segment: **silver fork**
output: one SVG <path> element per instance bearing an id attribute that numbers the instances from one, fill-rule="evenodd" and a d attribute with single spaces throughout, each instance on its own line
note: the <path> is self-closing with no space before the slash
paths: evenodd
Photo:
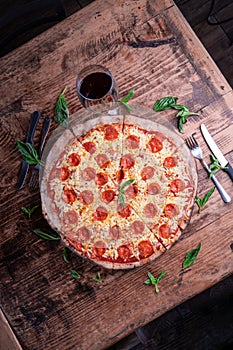
<path id="1" fill-rule="evenodd" d="M 41 139 L 38 152 L 39 158 L 41 159 L 43 149 L 48 132 L 50 127 L 51 122 L 51 118 L 50 117 L 46 117 L 44 120 L 42 130 Z M 38 189 L 37 188 L 39 184 L 39 171 L 41 166 L 40 164 L 36 164 L 33 169 L 29 183 L 29 188 L 32 190 Z"/>
<path id="2" fill-rule="evenodd" d="M 200 160 L 203 166 L 209 174 L 212 172 L 203 158 L 202 151 L 201 147 L 199 146 L 195 138 L 194 137 L 195 133 L 191 135 L 193 136 L 188 137 L 185 141 L 187 145 L 191 151 L 192 155 L 196 158 Z M 231 200 L 230 196 L 227 193 L 223 188 L 214 175 L 211 178 L 223 200 L 225 203 L 229 203 Z"/>

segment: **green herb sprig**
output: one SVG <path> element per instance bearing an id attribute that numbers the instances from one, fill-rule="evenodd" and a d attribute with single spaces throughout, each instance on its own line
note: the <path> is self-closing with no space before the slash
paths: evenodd
<path id="1" fill-rule="evenodd" d="M 184 133 L 183 126 L 184 125 L 186 121 L 188 116 L 195 115 L 199 115 L 198 113 L 190 112 L 188 108 L 185 105 L 181 104 L 177 104 L 178 97 L 167 96 L 160 99 L 156 101 L 153 107 L 153 110 L 157 112 L 159 111 L 163 111 L 168 109 L 171 108 L 175 109 L 179 111 L 176 115 L 177 119 L 178 117 L 178 128 L 180 132 L 180 133 Z"/>
<path id="2" fill-rule="evenodd" d="M 68 107 L 66 99 L 64 95 L 67 88 L 68 87 L 65 87 L 62 92 L 59 96 L 56 103 L 55 110 L 55 121 L 66 128 L 68 127 L 69 113 Z"/>
<path id="3" fill-rule="evenodd" d="M 199 209 L 198 212 L 199 214 L 201 211 L 201 210 L 207 202 L 213 193 L 215 189 L 215 187 L 211 188 L 203 198 L 202 200 L 200 197 L 199 198 L 197 195 L 195 199 Z"/>
<path id="4" fill-rule="evenodd" d="M 117 101 L 120 102 L 130 111 L 132 111 L 132 109 L 129 105 L 128 103 L 129 101 L 132 97 L 134 93 L 134 89 L 131 89 L 126 96 L 119 100 Z"/>
<path id="5" fill-rule="evenodd" d="M 82 277 L 79 273 L 74 270 L 70 270 L 70 272 L 73 278 L 77 279 L 81 279 Z"/>
<path id="6" fill-rule="evenodd" d="M 66 263 L 70 263 L 70 259 L 68 253 L 68 249 L 65 247 L 63 250 L 62 254 L 63 258 L 63 259 Z"/>
<path id="7" fill-rule="evenodd" d="M 125 206 L 125 200 L 124 196 L 125 192 L 125 188 L 131 184 L 134 184 L 135 182 L 135 180 L 133 179 L 131 179 L 126 181 L 120 186 L 119 190 L 119 194 L 118 198 L 120 203 L 124 206 Z"/>
<path id="8" fill-rule="evenodd" d="M 44 164 L 39 158 L 39 156 L 33 145 L 27 142 L 26 143 L 22 141 L 18 140 L 17 139 L 17 143 L 19 151 L 26 162 L 31 165 L 40 164 L 42 167 Z"/>
<path id="9" fill-rule="evenodd" d="M 149 271 L 148 274 L 149 279 L 148 277 L 148 279 L 144 281 L 144 284 L 150 285 L 154 285 L 155 287 L 155 292 L 158 293 L 159 293 L 158 283 L 159 283 L 164 276 L 165 276 L 166 272 L 164 269 L 157 278 L 153 276 Z"/>
<path id="10" fill-rule="evenodd" d="M 33 230 L 34 233 L 40 237 L 46 240 L 50 240 L 55 241 L 60 240 L 60 236 L 55 232 L 48 229 L 43 229 L 37 228 Z"/>
<path id="11" fill-rule="evenodd" d="M 36 210 L 39 206 L 40 205 L 36 205 L 34 206 L 30 209 L 31 208 L 21 207 L 22 212 L 27 215 L 28 215 L 28 216 L 30 220 L 31 216 Z"/>
<path id="12" fill-rule="evenodd" d="M 98 283 L 102 283 L 103 282 L 101 276 L 100 271 L 99 273 L 98 271 L 97 276 L 96 278 L 90 278 L 90 281 L 93 281 Z"/>
<path id="13" fill-rule="evenodd" d="M 199 243 L 197 247 L 197 248 L 194 249 L 189 251 L 186 255 L 182 265 L 183 269 L 184 269 L 192 265 L 196 260 L 196 259 L 201 247 L 201 243 Z"/>
<path id="14" fill-rule="evenodd" d="M 215 175 L 218 170 L 223 169 L 227 169 L 227 167 L 223 167 L 219 162 L 217 158 L 216 158 L 212 155 L 210 155 L 210 159 L 211 163 L 209 167 L 211 171 L 210 175 L 209 173 L 209 178 L 210 178 L 214 175 Z"/>

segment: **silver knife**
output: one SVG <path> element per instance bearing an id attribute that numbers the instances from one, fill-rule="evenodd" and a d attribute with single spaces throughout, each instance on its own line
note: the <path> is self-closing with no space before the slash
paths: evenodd
<path id="1" fill-rule="evenodd" d="M 233 182 L 233 169 L 230 164 L 224 156 L 223 154 L 218 147 L 204 124 L 200 124 L 202 125 L 200 126 L 202 134 L 207 144 L 214 155 L 218 160 L 220 164 L 222 167 L 226 167 L 226 169 L 223 169 L 229 176 Z"/>
<path id="2" fill-rule="evenodd" d="M 32 113 L 31 117 L 28 131 L 25 142 L 33 144 L 34 132 L 35 134 L 36 127 L 40 118 L 40 112 L 36 111 Z M 28 171 L 29 165 L 25 160 L 23 160 L 21 166 L 19 174 L 19 178 L 16 188 L 18 190 L 22 188 Z"/>

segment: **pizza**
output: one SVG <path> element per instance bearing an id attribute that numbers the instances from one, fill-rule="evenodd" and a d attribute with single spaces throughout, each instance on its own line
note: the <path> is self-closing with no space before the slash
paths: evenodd
<path id="1" fill-rule="evenodd" d="M 107 268 L 122 269 L 140 266 L 158 257 L 172 246 L 178 239 L 189 220 L 194 200 L 196 181 L 184 142 L 171 129 L 152 121 L 130 115 L 116 115 L 99 117 L 73 126 L 72 130 L 66 130 L 58 139 L 50 150 L 46 162 L 41 185 L 42 210 L 49 223 L 60 235 L 64 243 L 79 255 Z"/>

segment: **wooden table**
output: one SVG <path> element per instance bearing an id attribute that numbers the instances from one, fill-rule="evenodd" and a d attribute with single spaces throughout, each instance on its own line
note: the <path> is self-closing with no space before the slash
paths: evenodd
<path id="1" fill-rule="evenodd" d="M 233 94 L 232 90 L 177 8 L 171 0 L 158 1 L 134 0 L 103 1 L 97 0 L 88 6 L 1 59 L 0 110 L 1 120 L 1 214 L 0 257 L 2 325 L 6 331 L 2 341 L 5 349 L 44 349 L 73 349 L 86 350 L 106 348 L 145 324 L 232 274 L 233 270 L 232 204 L 225 205 L 216 191 L 199 215 L 195 206 L 191 220 L 178 243 L 155 261 L 145 266 L 127 271 L 107 271 L 91 264 L 74 255 L 70 264 L 65 263 L 62 256 L 63 247 L 58 243 L 44 241 L 31 232 L 33 228 L 45 226 L 46 222 L 38 209 L 29 220 L 20 208 L 24 206 L 30 208 L 41 203 L 39 191 L 31 193 L 26 184 L 21 191 L 15 191 L 21 160 L 16 144 L 16 139 L 24 139 L 28 126 L 31 112 L 38 110 L 53 117 L 55 102 L 63 87 L 67 86 L 66 96 L 71 114 L 82 108 L 77 97 L 75 85 L 77 72 L 86 65 L 96 63 L 107 66 L 116 78 L 121 97 L 134 87 L 135 93 L 131 103 L 139 103 L 152 108 L 156 99 L 169 95 L 178 96 L 179 102 L 200 113 L 202 117 L 190 117 L 185 125 L 185 137 L 195 131 L 208 162 L 209 151 L 202 138 L 199 128 L 201 123 L 205 123 L 229 161 L 233 164 Z M 202 246 L 197 260 L 185 274 L 181 273 L 182 262 L 186 253 L 200 242 Z M 168 272 L 161 282 L 159 294 L 155 294 L 154 289 L 144 284 L 148 271 L 157 276 L 164 268 Z M 201 166 L 197 163 L 199 180 L 197 193 L 201 198 L 213 185 Z M 224 172 L 220 171 L 217 176 L 227 191 L 232 195 L 232 182 Z M 175 111 L 161 112 L 161 118 L 166 118 L 176 127 Z M 69 274 L 72 267 L 85 277 L 77 281 Z M 95 276 L 100 271 L 104 283 L 91 282 L 90 278 Z M 36 132 L 36 146 L 40 136 L 40 126 Z M 58 125 L 53 121 L 51 133 Z"/>

